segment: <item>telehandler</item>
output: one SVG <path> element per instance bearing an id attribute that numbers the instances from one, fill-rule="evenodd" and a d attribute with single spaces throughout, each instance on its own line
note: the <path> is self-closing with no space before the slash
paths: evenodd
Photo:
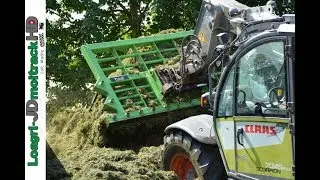
<path id="1" fill-rule="evenodd" d="M 216 52 L 218 56 L 212 61 L 208 61 L 209 91 L 201 96 L 201 106 L 210 109 L 212 113 L 193 116 L 169 125 L 165 130 L 164 143 L 159 161 L 159 166 L 165 170 L 173 170 L 181 179 L 203 179 L 208 180 L 231 179 L 294 179 L 295 167 L 295 125 L 294 107 L 295 102 L 294 89 L 295 33 L 295 24 L 294 15 L 274 16 L 271 1 L 268 6 L 241 9 L 226 5 L 222 6 L 218 1 L 204 1 L 202 7 L 196 31 L 201 42 L 202 48 L 207 50 L 210 59 Z M 222 73 L 217 85 L 213 83 L 213 74 L 220 66 Z M 212 29 L 223 24 L 225 31 L 216 35 Z M 231 30 L 227 27 L 231 24 L 237 30 L 235 39 L 230 38 Z M 220 41 L 220 45 L 216 45 L 218 41 L 213 41 L 215 38 Z M 210 30 L 210 22 L 214 24 Z M 202 31 L 207 33 L 202 35 Z"/>
<path id="2" fill-rule="evenodd" d="M 203 114 L 199 113 L 171 124 L 165 128 L 165 134 L 159 160 L 159 166 L 164 170 L 174 171 L 181 180 L 188 179 L 221 180 L 226 179 L 294 179 L 295 169 L 295 115 L 294 76 L 295 46 L 295 14 L 287 14 L 278 17 L 275 12 L 276 7 L 274 1 L 269 1 L 265 6 L 249 7 L 233 0 L 203 0 L 197 24 L 193 31 L 186 31 L 132 39 L 83 45 L 80 49 L 96 79 L 95 90 L 106 98 L 104 108 L 109 112 L 113 112 L 112 116 L 107 118 L 108 124 L 121 126 L 120 122 L 132 121 L 143 118 L 151 119 L 162 114 L 200 106 L 209 111 Z"/>

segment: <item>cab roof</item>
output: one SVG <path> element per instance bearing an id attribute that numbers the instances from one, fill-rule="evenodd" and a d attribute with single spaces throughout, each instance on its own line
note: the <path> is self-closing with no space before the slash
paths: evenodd
<path id="1" fill-rule="evenodd" d="M 295 24 L 282 24 L 278 27 L 277 32 L 282 33 L 295 33 Z"/>

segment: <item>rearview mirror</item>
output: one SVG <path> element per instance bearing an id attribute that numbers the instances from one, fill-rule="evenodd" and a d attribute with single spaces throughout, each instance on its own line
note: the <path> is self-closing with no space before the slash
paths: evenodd
<path id="1" fill-rule="evenodd" d="M 208 108 L 210 105 L 209 100 L 210 102 L 209 93 L 210 92 L 207 92 L 201 95 L 200 106 L 203 108 Z"/>
<path id="2" fill-rule="evenodd" d="M 202 93 L 201 98 L 200 105 L 201 107 L 209 110 L 210 111 L 212 111 L 213 104 L 215 96 L 215 92 L 212 92 L 212 95 L 210 99 L 210 95 L 209 92 L 207 92 L 203 94 Z"/>

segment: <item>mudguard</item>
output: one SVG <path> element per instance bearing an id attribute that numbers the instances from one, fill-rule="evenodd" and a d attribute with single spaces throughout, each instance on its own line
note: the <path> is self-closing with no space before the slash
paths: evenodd
<path id="1" fill-rule="evenodd" d="M 198 141 L 205 144 L 216 144 L 215 133 L 214 135 L 213 126 L 213 117 L 212 115 L 204 114 L 200 114 L 202 115 L 192 116 L 172 124 L 166 127 L 167 128 L 163 131 L 166 133 L 170 133 L 172 130 L 177 129 L 181 130 L 185 132 Z"/>

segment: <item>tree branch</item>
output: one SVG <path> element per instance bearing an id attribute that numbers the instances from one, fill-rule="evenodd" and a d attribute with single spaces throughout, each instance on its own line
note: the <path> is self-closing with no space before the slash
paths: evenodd
<path id="1" fill-rule="evenodd" d="M 132 16 L 131 15 L 131 14 L 126 8 L 123 4 L 120 4 L 122 3 L 118 0 L 116 3 L 118 4 L 116 5 L 119 5 L 123 10 L 125 14 L 127 14 L 128 17 Z"/>
<path id="2" fill-rule="evenodd" d="M 50 9 L 46 11 L 52 14 L 56 15 L 60 17 L 60 15 L 56 12 L 52 10 L 51 11 Z"/>

